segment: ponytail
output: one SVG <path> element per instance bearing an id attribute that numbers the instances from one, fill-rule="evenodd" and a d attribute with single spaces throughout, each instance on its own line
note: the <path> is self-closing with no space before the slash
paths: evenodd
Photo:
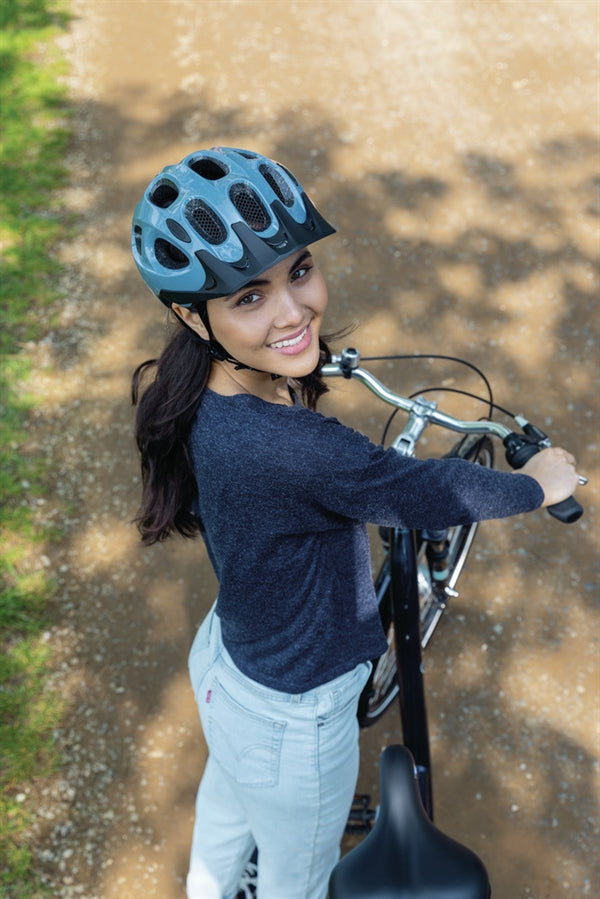
<path id="1" fill-rule="evenodd" d="M 198 492 L 188 447 L 189 435 L 207 383 L 211 362 L 208 349 L 190 329 L 181 325 L 159 358 L 144 362 L 135 370 L 132 380 L 132 403 L 138 405 L 135 428 L 136 442 L 141 454 L 142 496 L 140 507 L 135 520 L 145 545 L 165 540 L 175 531 L 186 537 L 193 537 L 202 529 L 191 509 Z M 155 377 L 142 393 L 143 382 L 152 371 Z"/>

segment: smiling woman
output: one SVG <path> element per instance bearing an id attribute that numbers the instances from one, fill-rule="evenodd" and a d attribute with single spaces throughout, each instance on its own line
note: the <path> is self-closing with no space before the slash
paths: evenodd
<path id="1" fill-rule="evenodd" d="M 166 306 L 171 307 L 182 326 L 159 360 L 144 362 L 133 375 L 133 399 L 137 402 L 144 376 L 156 368 L 156 380 L 140 399 L 136 436 L 142 456 L 143 493 L 138 522 L 145 544 L 167 538 L 174 530 L 187 537 L 199 533 L 198 519 L 190 509 L 190 498 L 197 494 L 196 480 L 186 445 L 206 388 L 223 395 L 252 394 L 273 403 L 289 405 L 295 402 L 287 380 L 292 378 L 306 405 L 314 410 L 318 398 L 326 389 L 319 367 L 331 356 L 319 332 L 328 297 L 325 284 L 306 247 L 335 231 L 319 213 L 294 176 L 280 164 L 250 151 L 224 148 L 195 152 L 176 165 L 166 167 L 149 185 L 135 211 L 132 230 L 132 253 L 143 280 Z"/>
<path id="2" fill-rule="evenodd" d="M 316 412 L 317 399 L 326 390 L 320 369 L 332 357 L 320 334 L 328 292 L 308 246 L 333 232 L 291 174 L 280 164 L 248 151 L 220 148 L 191 155 L 154 178 L 133 217 L 133 254 L 145 282 L 174 311 L 179 329 L 159 359 L 142 364 L 134 374 L 133 397 L 139 404 L 136 429 L 142 464 L 143 494 L 138 523 L 145 544 L 164 539 L 174 531 L 187 536 L 202 535 L 219 583 L 218 598 L 196 635 L 190 656 L 190 673 L 210 754 L 198 792 L 187 892 L 190 899 L 219 899 L 235 895 L 244 865 L 258 846 L 258 896 L 323 899 L 339 850 L 358 775 L 358 700 L 370 671 L 370 663 L 387 649 L 372 581 L 367 522 L 389 527 L 438 528 L 533 510 L 545 500 L 541 484 L 556 480 L 570 496 L 576 478 L 572 464 L 550 449 L 533 457 L 547 470 L 523 468 L 518 476 L 453 459 L 420 461 L 376 445 L 357 432 Z M 153 370 L 155 379 L 140 396 L 141 378 Z"/>

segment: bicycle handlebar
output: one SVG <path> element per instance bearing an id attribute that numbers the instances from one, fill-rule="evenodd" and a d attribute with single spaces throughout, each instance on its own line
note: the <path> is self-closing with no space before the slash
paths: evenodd
<path id="1" fill-rule="evenodd" d="M 332 355 L 330 362 L 323 365 L 321 374 L 326 377 L 354 378 L 365 384 L 379 399 L 410 414 L 409 423 L 399 440 L 405 442 L 405 450 L 411 454 L 417 439 L 426 425 L 431 423 L 459 433 L 489 435 L 497 437 L 503 441 L 507 462 L 515 469 L 521 468 L 532 455 L 551 445 L 549 438 L 538 428 L 520 416 L 515 416 L 515 420 L 522 429 L 522 433 L 512 431 L 501 423 L 490 420 L 471 421 L 458 419 L 438 410 L 436 403 L 420 397 L 411 399 L 392 392 L 369 371 L 360 367 L 360 352 L 354 348 L 345 348 L 340 355 Z M 560 503 L 547 507 L 548 512 L 563 523 L 574 523 L 583 515 L 583 508 L 572 496 Z M 580 483 L 586 483 L 587 479 L 580 477 Z"/>

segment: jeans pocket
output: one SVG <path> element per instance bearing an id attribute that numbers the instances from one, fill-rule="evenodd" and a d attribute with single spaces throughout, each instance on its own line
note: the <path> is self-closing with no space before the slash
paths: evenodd
<path id="1" fill-rule="evenodd" d="M 357 709 L 359 698 L 370 674 L 372 667 L 370 661 L 360 664 L 354 669 L 336 681 L 331 690 L 322 696 L 317 709 L 317 721 L 320 726 L 331 723 L 348 712 L 349 708 Z"/>
<path id="2" fill-rule="evenodd" d="M 263 787 L 276 786 L 278 782 L 282 742 L 287 722 L 265 716 L 249 710 L 230 694 L 219 680 L 215 679 L 212 684 L 208 705 L 207 724 L 205 732 L 210 752 L 223 769 L 240 785 Z"/>

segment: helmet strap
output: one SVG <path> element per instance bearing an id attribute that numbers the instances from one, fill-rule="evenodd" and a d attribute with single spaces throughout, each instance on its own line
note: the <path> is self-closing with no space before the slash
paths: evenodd
<path id="1" fill-rule="evenodd" d="M 199 315 L 209 334 L 209 341 L 197 335 L 199 340 L 208 346 L 209 354 L 215 361 L 226 362 L 233 364 L 236 371 L 244 370 L 253 371 L 259 371 L 249 366 L 240 362 L 228 353 L 228 352 L 219 342 L 214 339 L 208 316 L 208 311 L 205 303 L 201 303 L 195 308 Z M 271 380 L 276 380 L 280 378 L 280 375 L 271 373 Z"/>

